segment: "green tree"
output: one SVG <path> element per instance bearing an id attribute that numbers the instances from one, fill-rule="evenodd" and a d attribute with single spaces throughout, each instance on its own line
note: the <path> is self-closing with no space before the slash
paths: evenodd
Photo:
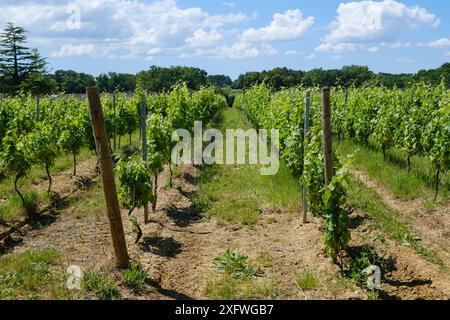
<path id="1" fill-rule="evenodd" d="M 46 68 L 47 62 L 39 53 L 37 49 L 31 49 L 26 46 L 26 31 L 24 28 L 15 26 L 9 22 L 1 35 L 0 46 L 0 75 L 3 81 L 0 88 L 3 92 L 14 93 L 20 90 L 31 92 L 35 94 L 51 92 L 55 90 L 55 84 L 46 74 Z"/>
<path id="2" fill-rule="evenodd" d="M 0 33 L 1 39 L 0 43 L 1 47 L 0 53 L 1 57 L 0 59 L 2 68 L 1 73 L 4 78 L 8 81 L 11 87 L 18 86 L 25 76 L 29 69 L 28 59 L 31 53 L 29 48 L 25 46 L 26 40 L 26 30 L 21 27 L 17 27 L 10 23 L 9 22 L 1 35 Z"/>

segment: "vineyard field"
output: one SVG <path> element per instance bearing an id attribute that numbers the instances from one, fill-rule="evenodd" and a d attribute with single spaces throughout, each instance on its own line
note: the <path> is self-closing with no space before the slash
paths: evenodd
<path id="1" fill-rule="evenodd" d="M 210 87 L 192 93 L 182 84 L 163 94 L 107 95 L 101 97 L 109 146 L 115 163 L 115 174 L 127 245 L 132 265 L 127 271 L 117 271 L 114 266 L 106 210 L 86 99 L 71 97 L 31 97 L 4 98 L 0 105 L 2 117 L 0 227 L 1 276 L 13 269 L 22 270 L 20 276 L 30 280 L 40 272 L 48 272 L 50 278 L 36 286 L 25 282 L 15 286 L 12 281 L 0 281 L 0 297 L 10 299 L 48 298 L 61 299 L 101 298 L 112 299 L 446 299 L 450 296 L 447 276 L 450 256 L 448 236 L 449 218 L 449 93 L 442 87 L 416 86 L 404 91 L 377 88 L 331 89 L 331 100 L 334 159 L 334 178 L 325 189 L 322 147 L 322 103 L 320 89 L 297 87 L 276 92 L 262 83 L 235 96 L 233 107 L 228 105 L 225 98 Z M 200 120 L 224 132 L 228 129 L 275 128 L 280 130 L 280 169 L 275 176 L 261 176 L 258 165 L 171 165 L 172 131 L 177 128 L 193 129 L 193 120 Z M 65 289 L 66 275 L 61 271 L 66 264 L 80 266 L 84 272 L 82 289 L 76 291 Z M 378 265 L 384 273 L 381 290 L 367 290 L 363 270 L 372 265 Z M 148 159 L 142 160 L 141 106 L 144 100 L 146 104 L 146 116 Z M 302 186 L 307 188 L 308 222 L 302 223 Z M 310 99 L 310 127 L 306 136 L 304 131 L 306 91 Z M 26 267 L 42 260 L 40 269 Z M 424 284 L 408 285 L 409 281 L 420 281 Z"/>

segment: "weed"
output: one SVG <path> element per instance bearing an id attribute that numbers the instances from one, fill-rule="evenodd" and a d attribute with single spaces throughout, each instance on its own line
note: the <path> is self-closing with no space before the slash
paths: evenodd
<path id="1" fill-rule="evenodd" d="M 130 267 L 121 271 L 122 277 L 125 285 L 130 288 L 137 290 L 141 288 L 145 283 L 147 277 L 145 273 L 139 266 L 135 265 L 131 265 Z"/>
<path id="2" fill-rule="evenodd" d="M 65 277 L 57 272 L 51 272 L 50 269 L 58 262 L 58 253 L 53 250 L 31 250 L 23 253 L 7 255 L 0 258 L 0 300 L 5 299 L 68 299 L 69 293 L 65 285 Z"/>
<path id="3" fill-rule="evenodd" d="M 38 194 L 35 192 L 25 192 L 23 193 L 24 201 L 24 210 L 28 217 L 33 217 L 37 215 L 39 203 L 38 198 Z"/>
<path id="4" fill-rule="evenodd" d="M 255 299 L 259 300 L 264 299 L 276 299 L 279 293 L 278 285 L 275 281 L 267 279 L 237 279 L 228 274 L 224 274 L 214 280 L 207 281 L 204 292 L 206 296 L 212 299 L 227 300 L 248 300 Z"/>
<path id="5" fill-rule="evenodd" d="M 243 278 L 247 278 L 261 276 L 265 273 L 258 267 L 254 266 L 250 264 L 248 256 L 239 253 L 233 250 L 227 249 L 224 254 L 214 258 L 215 262 L 215 267 L 220 270 L 226 273 L 236 279 Z"/>
<path id="6" fill-rule="evenodd" d="M 106 300 L 107 299 L 115 299 L 119 298 L 119 290 L 117 284 L 109 280 L 109 277 L 107 272 L 103 270 L 98 271 L 92 270 L 87 270 L 84 274 L 81 282 L 84 289 L 95 294 L 98 298 Z"/>
<path id="7" fill-rule="evenodd" d="M 319 280 L 314 272 L 314 271 L 308 269 L 304 271 L 301 275 L 297 276 L 295 279 L 296 284 L 303 290 L 307 290 L 315 288 L 318 284 Z"/>

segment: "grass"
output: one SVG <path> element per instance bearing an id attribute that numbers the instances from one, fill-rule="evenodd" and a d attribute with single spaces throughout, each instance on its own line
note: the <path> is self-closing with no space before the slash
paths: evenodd
<path id="1" fill-rule="evenodd" d="M 319 281 L 319 280 L 314 271 L 307 269 L 309 270 L 304 270 L 304 272 L 300 275 L 295 278 L 295 281 L 298 286 L 303 290 L 309 290 L 314 288 L 318 285 Z"/>
<path id="2" fill-rule="evenodd" d="M 119 289 L 116 283 L 109 279 L 109 275 L 106 271 L 102 270 L 97 271 L 93 270 L 88 270 L 84 272 L 83 277 L 81 282 L 83 289 L 94 294 L 98 298 L 104 300 L 111 300 L 119 298 Z"/>
<path id="3" fill-rule="evenodd" d="M 121 271 L 123 282 L 126 286 L 132 289 L 137 290 L 141 289 L 144 284 L 145 284 L 147 277 L 145 273 L 139 266 L 135 265 L 131 265 L 130 267 Z"/>
<path id="4" fill-rule="evenodd" d="M 278 284 L 272 280 L 264 278 L 255 280 L 256 279 L 237 279 L 227 274 L 225 274 L 218 277 L 217 279 L 208 281 L 205 287 L 204 293 L 208 298 L 216 300 L 268 300 L 277 298 L 279 291 Z"/>
<path id="5" fill-rule="evenodd" d="M 231 300 L 236 300 L 243 299 L 247 300 L 260 299 L 275 299 L 278 295 L 278 287 L 277 283 L 270 279 L 264 278 L 264 271 L 256 264 L 263 265 L 271 265 L 271 259 L 265 254 L 260 254 L 255 261 L 250 260 L 249 257 L 234 250 L 228 249 L 221 255 L 214 258 L 214 266 L 221 272 L 216 278 L 207 282 L 204 292 L 206 296 L 212 299 Z"/>
<path id="6" fill-rule="evenodd" d="M 57 270 L 56 266 L 58 262 L 58 253 L 53 250 L 32 250 L 24 253 L 7 255 L 0 258 L 0 300 L 13 299 L 27 300 L 30 299 L 70 299 L 70 293 L 66 287 L 66 281 L 63 272 Z"/>
<path id="7" fill-rule="evenodd" d="M 411 172 L 408 172 L 407 157 L 405 153 L 399 150 L 393 149 L 387 149 L 385 161 L 381 152 L 372 143 L 367 146 L 348 140 L 334 144 L 339 155 L 345 156 L 353 153 L 352 164 L 355 168 L 366 172 L 377 182 L 387 187 L 390 192 L 397 198 L 403 200 L 408 200 L 421 197 L 427 199 L 434 199 L 434 193 L 435 173 L 428 158 L 419 156 L 412 157 L 411 161 L 412 167 Z M 450 171 L 445 174 L 441 174 L 439 194 L 442 202 L 446 204 L 450 195 Z"/>
<path id="8" fill-rule="evenodd" d="M 74 197 L 69 200 L 68 207 L 65 211 L 79 219 L 83 217 L 90 216 L 96 216 L 98 217 L 106 213 L 106 206 L 103 191 L 103 186 L 101 180 L 95 183 L 94 183 L 86 190 L 82 190 Z"/>
<path id="9" fill-rule="evenodd" d="M 348 196 L 347 200 L 348 204 L 353 205 L 368 214 L 372 219 L 373 225 L 402 245 L 410 247 L 427 260 L 442 267 L 444 264 L 437 254 L 432 250 L 421 245 L 419 237 L 414 233 L 406 222 L 399 219 L 396 213 L 389 208 L 375 191 L 365 186 L 364 183 L 355 178 L 351 178 L 348 186 L 346 186 Z"/>
<path id="10" fill-rule="evenodd" d="M 18 195 L 16 194 L 9 198 L 4 201 L 0 206 L 0 220 L 11 222 L 24 215 L 32 216 L 36 214 L 38 211 L 39 202 L 45 200 L 45 197 L 33 191 L 22 192 L 25 201 L 25 205 L 23 205 L 22 201 Z"/>
<path id="11" fill-rule="evenodd" d="M 336 299 L 341 291 L 355 291 L 358 289 L 354 281 L 346 278 L 340 277 L 337 278 L 332 280 L 328 282 L 327 289 L 334 297 Z"/>
<path id="12" fill-rule="evenodd" d="M 242 278 L 247 278 L 261 276 L 263 275 L 263 271 L 259 267 L 252 265 L 249 260 L 248 256 L 241 254 L 238 252 L 233 250 L 227 249 L 223 254 L 219 256 L 214 258 L 216 268 L 228 274 L 237 279 Z"/>
<path id="13" fill-rule="evenodd" d="M 252 227 L 259 221 L 262 213 L 268 208 L 279 207 L 292 212 L 299 210 L 300 196 L 300 187 L 297 181 L 293 178 L 284 162 L 281 161 L 279 171 L 275 176 L 261 176 L 259 165 L 215 165 L 203 166 L 199 178 L 199 190 L 193 201 L 191 209 L 195 212 L 204 213 L 209 217 L 213 216 L 218 218 L 219 223 L 232 222 Z M 221 130 L 241 128 L 245 130 L 252 127 L 242 112 L 234 108 L 222 111 L 219 126 Z"/>

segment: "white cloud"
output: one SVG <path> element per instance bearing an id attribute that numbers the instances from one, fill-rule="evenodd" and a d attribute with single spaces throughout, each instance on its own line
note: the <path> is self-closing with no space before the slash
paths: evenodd
<path id="1" fill-rule="evenodd" d="M 384 46 L 394 49 L 401 48 L 410 48 L 414 45 L 410 42 L 396 42 L 392 43 L 382 43 L 379 45 Z"/>
<path id="2" fill-rule="evenodd" d="M 223 35 L 214 30 L 207 32 L 201 29 L 197 29 L 192 36 L 186 39 L 186 43 L 191 47 L 208 47 L 212 46 L 216 44 L 223 39 Z"/>
<path id="3" fill-rule="evenodd" d="M 307 60 L 311 60 L 316 58 L 316 55 L 313 53 L 312 53 L 306 57 Z"/>
<path id="4" fill-rule="evenodd" d="M 60 58 L 63 57 L 69 57 L 86 55 L 90 55 L 95 53 L 94 49 L 95 49 L 94 45 L 92 44 L 84 44 L 76 45 L 66 44 L 62 46 L 60 50 L 51 54 L 52 57 Z"/>
<path id="5" fill-rule="evenodd" d="M 431 26 L 435 27 L 439 25 L 440 21 L 434 14 L 429 13 L 426 9 L 418 7 L 409 7 L 402 3 L 392 0 L 385 0 L 380 2 L 372 1 L 366 1 L 342 3 L 338 6 L 336 19 L 330 26 L 331 31 L 325 38 L 325 42 L 391 42 L 396 40 L 406 33 L 416 31 L 422 26 Z"/>
<path id="6" fill-rule="evenodd" d="M 371 53 L 377 52 L 379 50 L 378 46 L 375 46 L 367 48 L 367 51 Z"/>
<path id="7" fill-rule="evenodd" d="M 210 16 L 204 21 L 203 26 L 211 28 L 219 28 L 227 24 L 241 24 L 249 21 L 253 19 L 256 19 L 257 15 L 258 14 L 254 13 L 250 16 L 247 15 L 241 12 L 237 13 L 231 13 L 224 15 L 220 15 Z"/>
<path id="8" fill-rule="evenodd" d="M 446 57 L 450 57 L 450 51 L 445 54 Z"/>
<path id="9" fill-rule="evenodd" d="M 222 5 L 228 7 L 232 8 L 235 7 L 235 3 L 233 2 L 222 2 Z"/>
<path id="10" fill-rule="evenodd" d="M 331 59 L 335 60 L 339 60 L 343 58 L 343 56 L 341 55 L 334 55 L 336 56 L 332 56 Z"/>
<path id="11" fill-rule="evenodd" d="M 249 42 L 239 41 L 229 46 L 222 46 L 215 48 L 203 49 L 205 48 L 197 48 L 194 53 L 190 54 L 183 54 L 179 56 L 182 58 L 203 57 L 207 58 L 220 59 L 228 58 L 226 59 L 239 59 L 256 58 L 266 56 L 271 56 L 277 54 L 277 50 L 268 44 L 252 45 Z"/>
<path id="12" fill-rule="evenodd" d="M 292 55 L 290 56 L 295 55 L 299 55 L 303 53 L 299 51 L 294 49 L 295 50 L 289 50 L 285 51 L 285 55 Z"/>
<path id="13" fill-rule="evenodd" d="M 316 53 L 317 52 L 347 52 L 356 51 L 358 47 L 354 44 L 350 43 L 324 43 L 315 48 Z"/>
<path id="14" fill-rule="evenodd" d="M 272 21 L 268 26 L 259 29 L 251 28 L 248 29 L 243 32 L 243 37 L 244 41 L 253 42 L 265 42 L 289 40 L 294 40 L 301 37 L 311 28 L 315 21 L 314 17 L 303 18 L 303 13 L 297 9 L 295 10 L 288 10 L 284 13 L 278 13 L 274 14 Z"/>
<path id="15" fill-rule="evenodd" d="M 450 45 L 450 40 L 446 38 L 443 38 L 438 40 L 430 42 L 428 45 L 429 47 L 434 48 L 438 48 L 449 47 Z"/>
<path id="16" fill-rule="evenodd" d="M 241 12 L 218 15 L 211 14 L 198 7 L 179 7 L 176 0 L 158 0 L 150 2 L 145 0 L 73 0 L 69 2 L 79 7 L 81 14 L 81 28 L 72 30 L 68 26 L 67 21 L 71 14 L 68 10 L 69 1 L 23 0 L 1 0 L 0 5 L 0 26 L 10 21 L 29 30 L 30 45 L 45 49 L 52 52 L 51 57 L 58 57 L 76 55 L 87 55 L 127 59 L 139 57 L 153 56 L 158 53 L 150 52 L 155 47 L 167 54 L 180 54 L 180 51 L 187 51 L 202 44 L 211 43 L 220 38 L 219 32 L 214 30 L 227 27 L 235 24 L 242 24 L 256 18 L 256 14 L 248 15 Z M 85 44 L 95 42 L 95 50 Z M 202 42 L 195 43 L 196 38 Z"/>

